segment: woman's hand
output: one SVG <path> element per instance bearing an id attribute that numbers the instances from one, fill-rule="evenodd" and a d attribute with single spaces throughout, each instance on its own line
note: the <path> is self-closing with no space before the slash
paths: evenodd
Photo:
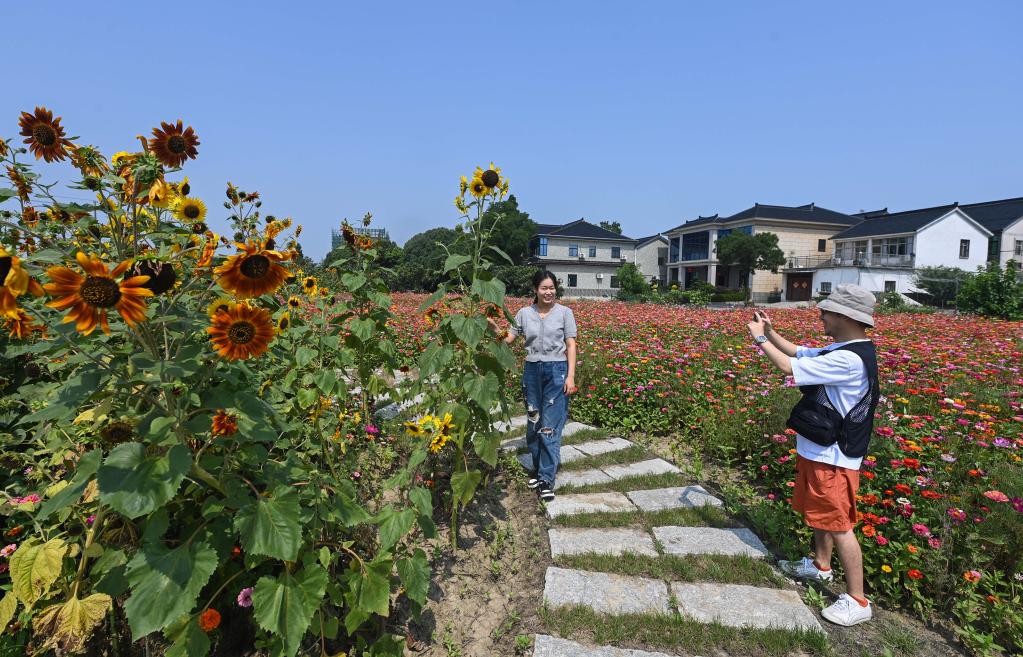
<path id="1" fill-rule="evenodd" d="M 496 321 L 492 318 L 488 317 L 487 322 L 490 329 L 495 335 L 500 335 L 501 331 Z"/>
<path id="2" fill-rule="evenodd" d="M 567 377 L 564 384 L 563 390 L 565 394 L 570 395 L 575 394 L 578 390 L 576 386 L 574 381 L 574 377 Z"/>

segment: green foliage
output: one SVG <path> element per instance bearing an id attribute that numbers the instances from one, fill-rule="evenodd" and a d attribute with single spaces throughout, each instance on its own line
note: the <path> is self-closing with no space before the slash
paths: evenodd
<path id="1" fill-rule="evenodd" d="M 631 263 L 626 263 L 618 268 L 616 275 L 618 279 L 619 287 L 619 297 L 635 297 L 644 295 L 650 292 L 650 285 L 645 278 L 640 272 L 635 264 Z"/>
<path id="2" fill-rule="evenodd" d="M 623 232 L 620 222 L 616 221 L 604 220 L 599 222 L 599 226 L 604 229 L 617 234 L 621 235 Z"/>
<path id="3" fill-rule="evenodd" d="M 955 301 L 960 285 L 969 273 L 957 267 L 941 266 L 920 267 L 915 271 L 912 284 L 926 295 L 926 302 L 938 306 L 945 306 Z"/>
<path id="4" fill-rule="evenodd" d="M 902 295 L 897 292 L 888 292 L 878 295 L 876 308 L 879 313 L 890 313 L 905 312 L 909 307 Z"/>
<path id="5" fill-rule="evenodd" d="M 975 273 L 970 275 L 962 282 L 956 301 L 958 309 L 964 312 L 1008 320 L 1016 320 L 1023 319 L 1023 279 L 1020 275 L 1020 271 L 1015 261 L 1009 261 L 1003 271 L 996 263 L 989 263 Z"/>
<path id="6" fill-rule="evenodd" d="M 749 274 L 756 270 L 768 270 L 775 273 L 785 264 L 786 260 L 784 253 L 778 246 L 778 235 L 769 232 L 752 234 L 748 234 L 735 231 L 717 240 L 716 245 L 716 252 L 717 258 L 721 264 L 738 266 L 740 273 L 740 281 L 748 280 Z"/>
<path id="7" fill-rule="evenodd" d="M 492 257 L 497 263 L 509 265 L 522 265 L 530 255 L 529 248 L 530 242 L 536 232 L 536 223 L 532 221 L 527 213 L 520 211 L 516 196 L 510 195 L 506 200 L 496 202 L 490 205 L 483 215 L 484 225 L 491 228 L 488 238 L 489 246 L 498 248 L 497 253 L 507 255 L 511 262 L 503 257 Z"/>

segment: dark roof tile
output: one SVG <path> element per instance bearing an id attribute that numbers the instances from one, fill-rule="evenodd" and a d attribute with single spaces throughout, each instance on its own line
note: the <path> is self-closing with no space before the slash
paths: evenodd
<path id="1" fill-rule="evenodd" d="M 538 224 L 536 234 L 555 237 L 571 237 L 585 239 L 597 239 L 631 241 L 636 241 L 626 236 L 618 234 L 580 219 L 563 225 Z"/>

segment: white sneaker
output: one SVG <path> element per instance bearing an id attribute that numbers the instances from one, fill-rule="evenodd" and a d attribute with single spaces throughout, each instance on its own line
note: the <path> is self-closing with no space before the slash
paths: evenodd
<path id="1" fill-rule="evenodd" d="M 778 562 L 779 568 L 786 574 L 802 579 L 818 580 L 824 582 L 830 582 L 834 576 L 833 570 L 822 571 L 817 568 L 814 563 L 814 559 L 810 557 L 805 557 L 799 561 L 788 561 L 782 560 Z"/>
<path id="2" fill-rule="evenodd" d="M 844 626 L 852 626 L 872 619 L 872 606 L 868 600 L 868 605 L 864 607 L 848 594 L 841 594 L 835 603 L 822 610 L 822 616 L 833 623 Z"/>
<path id="3" fill-rule="evenodd" d="M 534 490 L 538 488 L 541 482 L 538 478 L 530 478 L 527 482 L 527 486 L 530 490 Z"/>

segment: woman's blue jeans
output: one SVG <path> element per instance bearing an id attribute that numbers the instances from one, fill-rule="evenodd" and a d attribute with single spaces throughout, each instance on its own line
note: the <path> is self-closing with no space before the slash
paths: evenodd
<path id="1" fill-rule="evenodd" d="M 562 432 L 567 421 L 568 397 L 563 390 L 568 371 L 568 361 L 538 362 L 526 361 L 522 379 L 523 392 L 527 413 L 526 443 L 539 479 L 548 483 L 553 487 L 560 462 L 560 452 Z"/>

